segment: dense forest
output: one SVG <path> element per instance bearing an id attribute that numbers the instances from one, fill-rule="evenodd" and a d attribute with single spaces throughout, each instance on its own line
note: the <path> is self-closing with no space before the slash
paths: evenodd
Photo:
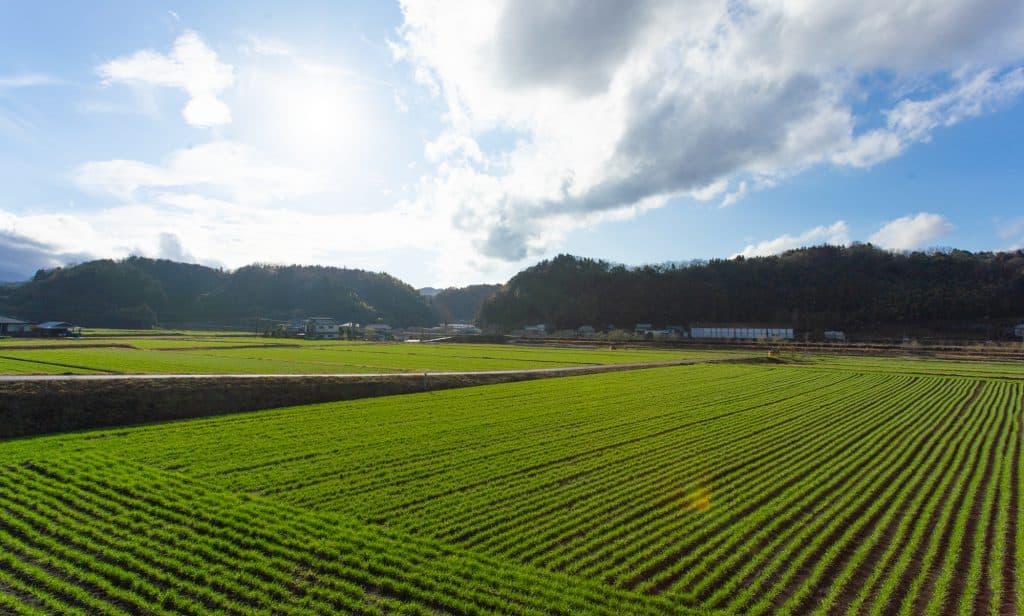
<path id="1" fill-rule="evenodd" d="M 483 303 L 501 289 L 502 285 L 478 284 L 465 287 L 450 287 L 439 291 L 431 296 L 431 303 L 437 311 L 441 321 L 448 323 L 471 323 L 475 321 Z"/>
<path id="2" fill-rule="evenodd" d="M 687 325 L 698 322 L 779 324 L 814 333 L 830 328 L 883 336 L 918 331 L 960 333 L 974 337 L 1001 338 L 1012 323 L 1024 321 L 1024 252 L 976 253 L 955 250 L 895 254 L 863 243 L 846 247 L 822 246 L 790 251 L 778 256 L 634 267 L 565 255 L 541 262 L 517 274 L 505 285 L 481 285 L 445 289 L 428 298 L 391 275 L 335 267 L 252 265 L 230 272 L 198 265 L 135 257 L 119 261 L 103 260 L 38 272 L 27 284 L 0 286 L 0 314 L 35 320 L 59 319 L 94 327 L 251 327 L 277 320 L 320 315 L 366 323 L 381 320 L 394 326 L 429 325 L 441 322 L 473 322 L 500 332 L 539 322 L 560 330 L 586 325 L 632 329 L 636 323 L 652 323 L 656 326 Z"/>
<path id="3" fill-rule="evenodd" d="M 479 323 L 504 330 L 537 322 L 562 330 L 586 324 L 601 328 L 611 325 L 632 329 L 635 324 L 651 322 L 658 326 L 699 322 L 785 324 L 807 333 L 828 329 L 884 333 L 919 329 L 994 337 L 1005 335 L 1008 324 L 1024 319 L 1024 252 L 974 253 L 958 250 L 900 253 L 884 251 L 865 243 L 846 247 L 822 246 L 790 251 L 777 256 L 634 268 L 565 255 L 544 261 L 517 274 L 496 295 L 483 304 Z"/>
<path id="4" fill-rule="evenodd" d="M 387 274 L 332 267 L 253 265 L 229 272 L 198 265 L 135 257 L 119 261 L 97 260 L 70 267 L 39 271 L 29 283 L 0 289 L 0 312 L 28 319 L 39 320 L 58 319 L 95 327 L 147 328 L 155 325 L 249 327 L 259 322 L 309 316 L 331 316 L 345 321 L 370 322 L 381 320 L 395 326 L 431 324 L 439 320 L 436 311 L 412 287 Z"/>

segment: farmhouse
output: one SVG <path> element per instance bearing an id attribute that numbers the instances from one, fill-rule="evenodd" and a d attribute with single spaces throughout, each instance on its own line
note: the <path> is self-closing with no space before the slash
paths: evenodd
<path id="1" fill-rule="evenodd" d="M 590 325 L 583 325 L 577 328 L 577 335 L 583 337 L 587 337 L 595 335 L 596 331 L 594 327 Z"/>
<path id="2" fill-rule="evenodd" d="M 472 324 L 456 323 L 451 323 L 443 326 L 445 335 L 466 336 L 480 335 L 483 332 L 478 328 Z"/>
<path id="3" fill-rule="evenodd" d="M 744 324 L 695 324 L 690 327 L 691 338 L 695 340 L 744 340 L 773 339 L 794 340 L 794 330 L 790 327 L 774 325 Z"/>
<path id="4" fill-rule="evenodd" d="M 376 324 L 369 324 L 363 327 L 366 339 L 386 340 L 392 336 L 391 326 L 383 323 Z"/>
<path id="5" fill-rule="evenodd" d="M 846 342 L 846 337 L 844 331 L 834 330 L 824 330 L 824 336 L 825 340 L 831 342 Z"/>
<path id="6" fill-rule="evenodd" d="M 277 324 L 274 330 L 274 335 L 281 337 L 304 337 L 306 332 L 306 321 L 303 319 L 293 319 L 293 320 Z"/>
<path id="7" fill-rule="evenodd" d="M 358 339 L 362 337 L 362 327 L 359 323 L 351 322 L 347 322 L 339 325 L 339 334 L 344 338 L 350 340 Z"/>
<path id="8" fill-rule="evenodd" d="M 339 327 L 335 319 L 328 317 L 313 317 L 305 320 L 305 337 L 308 339 L 340 339 Z"/>
<path id="9" fill-rule="evenodd" d="M 33 330 L 36 335 L 40 337 L 77 337 L 81 335 L 81 331 L 79 327 L 74 326 L 70 323 L 57 321 L 49 321 L 38 324 Z"/>
<path id="10" fill-rule="evenodd" d="M 523 336 L 537 336 L 542 337 L 546 335 L 546 324 L 539 324 L 538 325 L 528 326 L 523 327 Z"/>
<path id="11" fill-rule="evenodd" d="M 0 336 L 23 336 L 31 334 L 34 328 L 34 323 L 23 321 L 13 318 L 4 316 L 0 316 Z"/>

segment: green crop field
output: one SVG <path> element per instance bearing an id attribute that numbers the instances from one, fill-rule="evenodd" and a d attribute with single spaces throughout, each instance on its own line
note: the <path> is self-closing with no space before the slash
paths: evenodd
<path id="1" fill-rule="evenodd" d="M 662 361 L 708 357 L 724 357 L 744 354 L 715 351 L 607 349 L 582 348 L 524 347 L 510 345 L 331 342 L 270 342 L 265 338 L 219 338 L 215 337 L 173 338 L 140 337 L 93 341 L 34 341 L 28 344 L 18 339 L 4 341 L 0 346 L 0 374 L 182 373 L 245 374 L 302 374 L 501 370 Z"/>
<path id="2" fill-rule="evenodd" d="M 908 372 L 901 360 L 824 358 L 785 365 L 705 364 L 555 379 L 317 405 L 0 443 L 0 613 L 336 613 L 879 614 L 1024 614 L 1024 527 L 1020 518 L 1023 381 L 1009 366 L 923 362 Z M 384 348 L 321 348 L 315 358 Z M 535 350 L 510 348 L 501 361 L 529 361 L 514 354 Z M 457 353 L 492 353 L 491 348 L 458 347 Z"/>

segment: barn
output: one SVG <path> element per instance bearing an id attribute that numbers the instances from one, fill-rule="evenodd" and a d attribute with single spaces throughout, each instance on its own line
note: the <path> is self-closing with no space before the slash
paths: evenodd
<path id="1" fill-rule="evenodd" d="M 0 336 L 22 336 L 30 334 L 34 327 L 34 323 L 24 321 L 10 317 L 0 316 Z"/>
<path id="2" fill-rule="evenodd" d="M 794 331 L 792 327 L 781 325 L 747 324 L 693 324 L 690 328 L 690 337 L 695 340 L 748 340 L 769 339 L 794 340 Z"/>
<path id="3" fill-rule="evenodd" d="M 76 337 L 80 335 L 80 329 L 67 322 L 55 321 L 49 321 L 38 324 L 34 329 L 35 334 L 40 337 Z"/>

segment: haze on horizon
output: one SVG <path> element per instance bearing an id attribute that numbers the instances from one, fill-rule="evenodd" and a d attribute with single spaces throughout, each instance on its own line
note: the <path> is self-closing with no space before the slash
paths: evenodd
<path id="1" fill-rule="evenodd" d="M 134 254 L 229 267 L 260 262 L 336 265 L 388 272 L 419 287 L 501 281 L 539 259 L 566 252 L 632 264 L 779 252 L 808 244 L 868 241 L 896 251 L 947 245 L 976 251 L 1024 247 L 1024 104 L 1024 4 L 1016 0 L 931 0 L 910 5 L 873 0 L 815 3 L 798 0 L 487 2 L 407 0 L 389 3 L 255 2 L 229 9 L 203 3 L 4 6 L 0 24 L 0 281 L 69 262 Z"/>

